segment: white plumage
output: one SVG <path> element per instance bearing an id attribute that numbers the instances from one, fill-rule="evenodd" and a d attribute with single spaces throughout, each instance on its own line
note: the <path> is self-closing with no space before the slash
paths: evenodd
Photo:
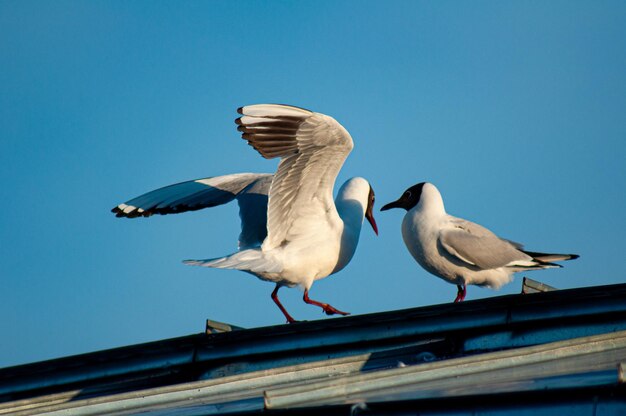
<path id="1" fill-rule="evenodd" d="M 499 237 L 486 228 L 472 222 L 452 216 L 446 213 L 441 195 L 436 187 L 429 183 L 421 183 L 408 188 L 399 199 L 382 207 L 382 211 L 394 208 L 403 208 L 407 210 L 402 223 L 402 236 L 409 252 L 424 269 L 448 282 L 458 285 L 458 293 L 455 302 L 463 301 L 466 291 L 466 285 L 470 284 L 489 287 L 496 289 L 512 280 L 512 274 L 520 271 L 562 267 L 550 262 L 574 259 L 579 256 L 570 254 L 550 254 L 525 251 L 522 245 Z"/>
<path id="2" fill-rule="evenodd" d="M 314 281 L 337 272 L 347 265 L 355 252 L 364 218 L 368 219 L 376 233 L 377 229 L 372 213 L 374 193 L 368 182 L 360 177 L 349 179 L 339 190 L 336 200 L 332 198 L 335 179 L 354 143 L 348 132 L 332 117 L 295 107 L 269 104 L 242 107 L 238 111 L 243 115 L 236 120 L 243 138 L 264 157 L 281 159 L 276 174 L 236 174 L 185 182 L 156 190 L 119 205 L 112 210 L 119 216 L 134 217 L 183 212 L 222 204 L 237 199 L 242 221 L 242 230 L 239 240 L 240 251 L 224 257 L 202 260 L 186 260 L 186 264 L 208 267 L 236 269 L 251 273 L 263 280 L 277 283 L 272 297 L 290 323 L 294 321 L 277 299 L 277 290 L 283 286 L 302 286 L 305 302 L 319 306 L 328 314 L 347 314 L 328 305 L 309 299 L 308 292 Z"/>

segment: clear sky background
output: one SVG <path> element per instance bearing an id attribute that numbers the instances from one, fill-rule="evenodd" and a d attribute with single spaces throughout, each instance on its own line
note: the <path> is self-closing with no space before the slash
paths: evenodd
<path id="1" fill-rule="evenodd" d="M 400 233 L 401 210 L 380 213 L 378 209 L 417 182 L 432 181 L 441 189 L 448 212 L 483 224 L 503 237 L 524 243 L 528 249 L 581 254 L 563 269 L 531 272 L 526 275 L 561 289 L 624 282 L 626 211 L 626 1 L 431 1 L 212 1 L 200 2 L 0 1 L 0 196 L 4 207 L 0 221 L 0 367 L 202 332 L 207 318 L 247 327 L 282 324 L 284 318 L 269 297 L 274 286 L 241 272 L 184 266 L 180 260 L 227 255 L 235 250 L 240 226 L 236 204 L 175 216 L 131 220 L 114 218 L 111 207 L 158 187 L 190 179 L 240 172 L 273 172 L 278 162 L 263 159 L 241 139 L 233 122 L 238 106 L 259 103 L 289 103 L 333 116 L 349 130 L 356 144 L 338 179 L 339 184 L 354 175 L 369 178 L 376 192 L 379 237 L 365 224 L 357 253 L 345 270 L 312 286 L 311 297 L 357 314 L 451 302 L 457 289 L 419 268 L 405 248 Z M 317 307 L 303 304 L 299 289 L 282 289 L 281 300 L 296 319 L 327 319 Z M 468 300 L 520 292 L 521 276 L 498 292 L 470 286 Z"/>

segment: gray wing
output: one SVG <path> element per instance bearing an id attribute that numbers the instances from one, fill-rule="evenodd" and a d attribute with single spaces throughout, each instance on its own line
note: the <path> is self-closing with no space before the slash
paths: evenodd
<path id="1" fill-rule="evenodd" d="M 239 237 L 239 242 L 241 249 L 261 244 L 267 234 L 267 206 L 268 196 L 273 174 L 240 173 L 183 182 L 157 189 L 130 200 L 113 208 L 112 212 L 118 217 L 134 218 L 139 217 L 148 217 L 154 214 L 164 215 L 192 211 L 225 204 L 237 198 L 239 204 L 242 231 Z"/>
<path id="2" fill-rule="evenodd" d="M 489 230 L 472 222 L 454 218 L 453 222 L 454 227 L 442 231 L 439 238 L 439 243 L 449 254 L 470 265 L 476 266 L 482 269 L 490 269 L 514 265 L 525 266 L 534 264 L 531 257 L 518 250 L 522 245 L 507 240 L 501 239 Z"/>
<path id="3" fill-rule="evenodd" d="M 238 193 L 237 198 L 240 210 L 239 213 L 241 221 L 241 233 L 239 237 L 239 248 L 242 249 L 260 246 L 267 236 L 267 224 L 268 196 L 273 178 L 273 174 L 265 174 L 249 184 L 243 191 Z"/>

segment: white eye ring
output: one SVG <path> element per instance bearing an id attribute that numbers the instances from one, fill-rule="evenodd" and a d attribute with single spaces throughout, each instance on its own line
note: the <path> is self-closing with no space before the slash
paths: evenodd
<path id="1" fill-rule="evenodd" d="M 408 198 L 412 197 L 410 196 L 412 195 L 410 191 L 406 191 L 405 194 L 406 197 Z"/>

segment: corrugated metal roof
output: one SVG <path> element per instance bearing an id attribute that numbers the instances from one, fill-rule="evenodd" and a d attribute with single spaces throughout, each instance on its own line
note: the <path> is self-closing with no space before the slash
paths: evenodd
<path id="1" fill-rule="evenodd" d="M 564 400 L 552 402 L 565 391 L 576 391 L 583 412 L 591 403 L 592 409 L 624 410 L 624 366 L 626 362 L 626 285 L 613 285 L 501 297 L 373 314 L 211 334 L 201 334 L 8 368 L 0 369 L 0 414 L 174 414 L 179 415 L 206 414 L 306 412 L 324 411 L 317 414 L 387 414 L 432 406 L 442 412 L 447 408 L 451 411 L 463 400 L 470 412 L 474 400 L 481 396 L 496 412 L 506 408 L 530 409 L 528 400 L 519 400 L 523 395 L 543 400 L 546 406 L 562 405 Z"/>

